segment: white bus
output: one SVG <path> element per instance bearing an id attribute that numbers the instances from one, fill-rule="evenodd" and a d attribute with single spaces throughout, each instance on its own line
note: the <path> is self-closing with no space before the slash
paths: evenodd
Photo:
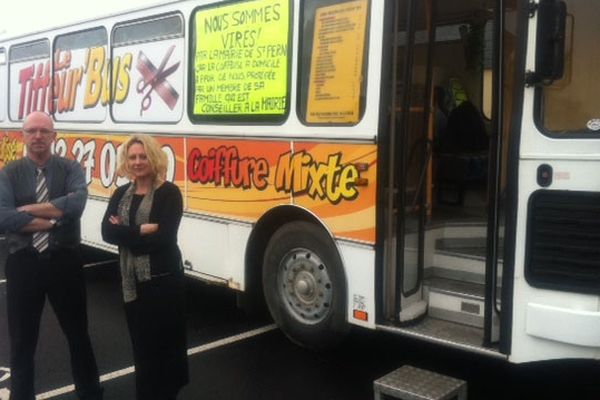
<path id="1" fill-rule="evenodd" d="M 263 298 L 276 322 L 293 341 L 312 347 L 323 347 L 342 337 L 350 325 L 396 333 L 518 363 L 561 358 L 600 359 L 600 180 L 594 172 L 600 169 L 600 82 L 595 75 L 600 63 L 600 3 L 583 0 L 453 0 L 188 0 L 122 13 L 0 41 L 0 165 L 24 155 L 19 129 L 26 114 L 37 109 L 52 114 L 59 134 L 53 152 L 77 159 L 84 168 L 90 195 L 82 223 L 84 244 L 115 252 L 101 239 L 99 224 L 111 192 L 124 180 L 114 172 L 118 147 L 132 132 L 156 136 L 170 160 L 168 179 L 180 186 L 186 205 L 179 235 L 187 275 L 236 289 L 249 304 Z"/>

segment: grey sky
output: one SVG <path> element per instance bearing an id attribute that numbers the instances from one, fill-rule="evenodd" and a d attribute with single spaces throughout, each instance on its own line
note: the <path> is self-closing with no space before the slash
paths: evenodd
<path id="1" fill-rule="evenodd" d="M 145 5 L 149 6 L 167 2 L 158 0 L 55 0 L 51 1 L 43 0 L 17 0 L 8 5 L 3 6 L 0 15 L 0 39 L 42 30 L 75 22 L 132 9 Z"/>

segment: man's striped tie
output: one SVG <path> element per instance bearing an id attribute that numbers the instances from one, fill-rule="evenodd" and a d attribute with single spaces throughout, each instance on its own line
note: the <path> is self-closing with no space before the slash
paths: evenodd
<path id="1" fill-rule="evenodd" d="M 36 187 L 36 197 L 37 203 L 46 203 L 49 199 L 48 189 L 43 169 L 37 168 Z M 46 230 L 42 232 L 33 232 L 33 238 L 32 243 L 34 248 L 40 253 L 47 249 L 49 245 L 49 234 Z"/>

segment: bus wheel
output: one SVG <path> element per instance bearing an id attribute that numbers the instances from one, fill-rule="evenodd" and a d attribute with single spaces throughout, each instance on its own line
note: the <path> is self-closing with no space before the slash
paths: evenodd
<path id="1" fill-rule="evenodd" d="M 332 346 L 341 340 L 349 328 L 346 322 L 346 288 L 341 261 L 337 250 L 328 234 L 314 224 L 299 221 L 286 224 L 277 230 L 270 240 L 266 249 L 263 266 L 263 288 L 267 305 L 275 321 L 282 330 L 292 341 L 309 348 L 320 349 Z"/>

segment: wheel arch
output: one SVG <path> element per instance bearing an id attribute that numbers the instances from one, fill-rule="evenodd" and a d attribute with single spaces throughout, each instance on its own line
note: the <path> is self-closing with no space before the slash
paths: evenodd
<path id="1" fill-rule="evenodd" d="M 299 221 L 303 221 L 313 223 L 325 231 L 331 239 L 343 265 L 343 257 L 336 243 L 333 235 L 329 228 L 313 213 L 309 209 L 294 205 L 282 205 L 271 209 L 260 217 L 251 231 L 246 249 L 245 260 L 245 290 L 259 291 L 262 298 L 262 266 L 264 258 L 264 254 L 269 241 L 275 232 L 282 226 L 290 222 Z"/>

